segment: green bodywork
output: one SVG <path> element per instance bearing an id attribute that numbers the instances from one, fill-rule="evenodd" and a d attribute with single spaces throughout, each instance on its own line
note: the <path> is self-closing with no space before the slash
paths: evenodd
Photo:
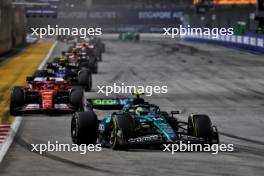
<path id="1" fill-rule="evenodd" d="M 140 36 L 139 33 L 135 32 L 127 32 L 123 33 L 120 33 L 119 35 L 119 39 L 123 41 L 139 41 L 140 40 Z"/>

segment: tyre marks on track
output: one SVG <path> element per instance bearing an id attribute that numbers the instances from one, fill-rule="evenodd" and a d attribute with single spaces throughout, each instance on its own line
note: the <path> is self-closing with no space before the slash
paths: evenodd
<path id="1" fill-rule="evenodd" d="M 263 141 L 259 141 L 255 140 L 242 137 L 231 134 L 225 133 L 223 132 L 219 132 L 221 135 L 232 138 L 237 139 L 248 142 L 255 144 L 262 145 L 264 145 L 264 142 Z"/>
<path id="2" fill-rule="evenodd" d="M 76 167 L 80 167 L 79 168 L 88 170 L 93 171 L 105 173 L 109 173 L 114 174 L 114 172 L 110 170 L 100 169 L 99 167 L 95 167 L 85 164 L 84 164 L 70 160 L 70 159 L 65 158 L 55 155 L 52 154 L 48 152 L 43 152 L 43 154 L 39 154 L 38 152 L 34 151 L 32 151 L 32 147 L 31 144 L 26 141 L 20 136 L 16 136 L 14 140 L 14 142 L 23 148 L 30 152 L 32 152 L 41 157 L 45 157 L 52 160 L 59 162 Z"/>
<path id="3" fill-rule="evenodd" d="M 264 151 L 263 146 L 264 148 L 264 142 L 262 141 L 255 140 L 231 134 L 230 134 L 223 132 L 219 132 L 220 135 L 224 136 L 229 138 L 236 139 L 243 141 L 243 145 L 235 143 L 234 146 L 235 146 L 235 150 L 239 152 L 249 153 L 249 154 L 261 157 L 264 157 Z M 258 145 L 263 148 L 261 148 L 253 147 L 248 145 L 244 145 L 244 143 L 249 143 L 253 144 Z"/>

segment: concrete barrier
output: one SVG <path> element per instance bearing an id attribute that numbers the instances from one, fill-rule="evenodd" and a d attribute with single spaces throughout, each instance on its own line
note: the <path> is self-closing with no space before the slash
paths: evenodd
<path id="1" fill-rule="evenodd" d="M 262 52 L 264 53 L 264 35 L 250 34 L 246 34 L 248 35 L 239 35 L 225 36 L 221 36 L 218 38 L 213 38 L 212 36 L 198 35 L 186 36 L 182 37 L 183 40 L 199 42 L 203 42 L 211 44 L 221 45 L 223 46 L 239 48 L 253 51 Z"/>
<path id="2" fill-rule="evenodd" d="M 9 5 L 5 4 L 1 4 L 0 7 L 0 13 L 1 11 L 0 20 L 1 31 L 0 34 L 0 55 L 5 53 L 9 51 L 14 47 L 16 47 L 24 43 L 25 41 L 26 34 L 25 29 L 25 15 L 23 9 L 19 8 L 14 8 Z"/>

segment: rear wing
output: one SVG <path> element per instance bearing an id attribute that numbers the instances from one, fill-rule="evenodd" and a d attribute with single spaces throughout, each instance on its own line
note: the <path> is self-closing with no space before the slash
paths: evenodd
<path id="1" fill-rule="evenodd" d="M 135 98 L 96 98 L 94 99 L 87 99 L 88 106 L 89 106 L 94 109 L 103 110 L 121 110 L 125 105 L 129 104 L 133 104 Z"/>

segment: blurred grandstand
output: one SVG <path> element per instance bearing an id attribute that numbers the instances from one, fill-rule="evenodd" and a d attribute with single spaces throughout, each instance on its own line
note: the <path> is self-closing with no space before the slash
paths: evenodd
<path id="1" fill-rule="evenodd" d="M 260 23 L 256 21 L 261 15 L 255 15 L 260 13 L 256 13 L 257 6 L 257 1 L 259 1 L 259 4 L 263 4 L 263 0 L 65 0 L 29 0 L 27 1 L 43 2 L 47 2 L 54 6 L 54 2 L 57 7 L 53 9 L 55 15 L 39 14 L 30 14 L 30 16 L 36 19 L 29 18 L 29 26 L 44 26 L 48 24 L 55 24 L 82 27 L 86 26 L 103 27 L 105 32 L 116 32 L 130 29 L 142 32 L 159 32 L 164 27 L 172 26 L 176 27 L 181 24 L 184 25 L 190 25 L 193 27 L 234 27 L 238 33 L 250 31 L 256 31 Z M 37 19 L 40 17 L 47 17 L 50 19 L 42 19 L 41 22 Z M 56 19 L 52 19 L 48 17 L 58 18 Z"/>
<path id="2" fill-rule="evenodd" d="M 132 9 L 130 8 L 143 9 L 162 9 L 181 8 L 189 8 L 192 3 L 192 0 L 129 0 L 131 1 L 125 0 L 93 0 L 92 3 L 93 7 L 98 8 L 109 7 L 116 8 L 116 7 L 121 8 L 125 8 Z"/>

